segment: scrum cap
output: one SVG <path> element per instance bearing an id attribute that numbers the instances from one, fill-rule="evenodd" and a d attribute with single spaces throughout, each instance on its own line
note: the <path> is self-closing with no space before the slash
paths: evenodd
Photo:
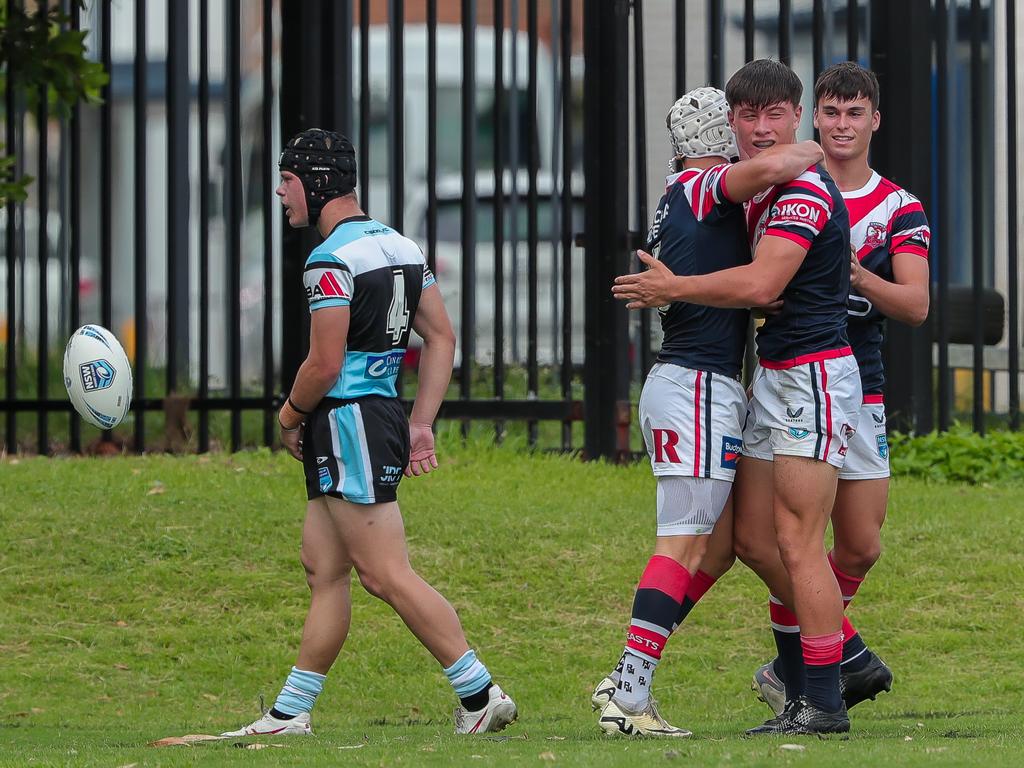
<path id="1" fill-rule="evenodd" d="M 719 156 L 732 160 L 739 157 L 734 135 L 727 118 L 728 106 L 724 91 L 711 87 L 702 87 L 690 91 L 677 100 L 669 111 L 666 122 L 675 157 L 700 157 Z"/>
<path id="2" fill-rule="evenodd" d="M 339 133 L 314 128 L 297 133 L 287 144 L 280 156 L 279 167 L 295 174 L 302 182 L 306 196 L 309 224 L 315 225 L 323 206 L 332 199 L 354 192 L 356 181 L 356 161 L 354 148 L 349 140 Z"/>

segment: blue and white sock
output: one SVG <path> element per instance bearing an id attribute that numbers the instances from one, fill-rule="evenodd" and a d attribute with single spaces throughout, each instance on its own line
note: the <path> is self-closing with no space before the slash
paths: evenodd
<path id="1" fill-rule="evenodd" d="M 470 649 L 451 666 L 443 670 L 464 708 L 470 711 L 477 711 L 486 706 L 488 698 L 487 694 L 491 684 L 491 677 L 486 667 L 478 660 L 474 650 Z"/>
<path id="2" fill-rule="evenodd" d="M 326 675 L 298 669 L 294 665 L 287 678 L 270 714 L 280 719 L 290 719 L 300 714 L 310 712 L 314 706 L 326 679 Z"/>

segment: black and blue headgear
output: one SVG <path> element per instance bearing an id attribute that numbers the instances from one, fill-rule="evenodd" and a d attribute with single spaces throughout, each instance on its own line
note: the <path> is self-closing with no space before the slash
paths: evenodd
<path id="1" fill-rule="evenodd" d="M 288 143 L 282 152 L 279 161 L 279 167 L 295 174 L 302 182 L 306 197 L 309 225 L 315 225 L 324 205 L 331 200 L 353 192 L 356 185 L 356 164 L 355 151 L 349 139 L 339 133 L 314 128 L 297 133 Z"/>

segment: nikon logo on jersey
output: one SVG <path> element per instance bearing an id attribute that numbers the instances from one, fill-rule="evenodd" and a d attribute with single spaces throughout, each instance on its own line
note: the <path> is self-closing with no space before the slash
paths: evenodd
<path id="1" fill-rule="evenodd" d="M 368 378 L 376 379 L 396 376 L 399 371 L 404 354 L 404 351 L 394 351 L 384 355 L 371 355 L 367 357 L 365 373 Z"/>
<path id="2" fill-rule="evenodd" d="M 772 218 L 787 221 L 794 221 L 805 222 L 816 225 L 821 218 L 822 212 L 819 207 L 810 205 L 806 203 L 786 202 L 775 206 L 772 211 Z"/>

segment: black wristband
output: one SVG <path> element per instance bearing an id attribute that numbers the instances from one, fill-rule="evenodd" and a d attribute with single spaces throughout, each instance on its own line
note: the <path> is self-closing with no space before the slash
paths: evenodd
<path id="1" fill-rule="evenodd" d="M 289 395 L 286 400 L 290 407 L 298 413 L 303 416 L 310 415 L 311 411 L 304 410 L 298 407 L 290 397 Z"/>

